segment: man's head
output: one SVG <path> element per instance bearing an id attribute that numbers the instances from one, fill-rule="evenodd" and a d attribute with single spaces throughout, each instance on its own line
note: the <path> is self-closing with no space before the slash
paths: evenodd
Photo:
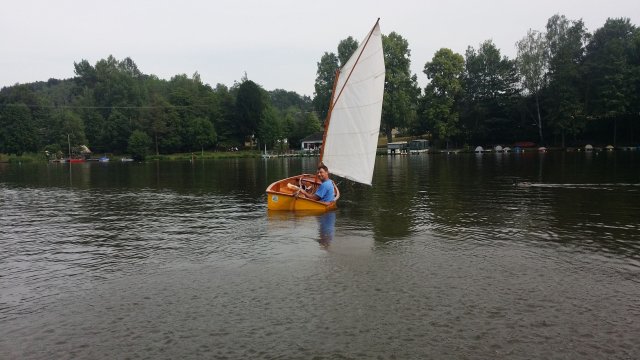
<path id="1" fill-rule="evenodd" d="M 318 165 L 317 172 L 318 178 L 322 181 L 324 181 L 328 179 L 329 177 L 329 173 L 328 168 L 324 165 L 320 165 L 319 167 Z"/>

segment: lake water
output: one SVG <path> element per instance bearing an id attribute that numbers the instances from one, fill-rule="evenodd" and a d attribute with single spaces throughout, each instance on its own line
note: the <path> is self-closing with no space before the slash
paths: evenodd
<path id="1" fill-rule="evenodd" d="M 398 358 L 500 358 L 519 359 L 542 358 L 639 358 L 640 350 L 640 152 L 588 153 L 424 155 L 377 158 L 372 188 L 337 179 L 342 193 L 338 211 L 324 215 L 267 212 L 264 190 L 274 180 L 314 169 L 317 158 L 244 159 L 186 162 L 52 164 L 0 164 L 0 359 L 103 358 Z M 513 180 L 530 183 L 514 187 Z"/>

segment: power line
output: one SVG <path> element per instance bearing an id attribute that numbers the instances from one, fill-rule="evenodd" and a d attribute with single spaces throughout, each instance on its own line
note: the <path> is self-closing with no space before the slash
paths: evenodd
<path id="1" fill-rule="evenodd" d="M 173 109 L 192 108 L 200 108 L 211 107 L 214 105 L 178 105 L 156 106 L 87 106 L 65 105 L 46 105 L 24 104 L 23 103 L 17 104 L 14 103 L 10 104 L 0 104 L 0 107 L 14 107 L 25 106 L 31 108 L 69 109 L 168 109 L 175 108 Z"/>

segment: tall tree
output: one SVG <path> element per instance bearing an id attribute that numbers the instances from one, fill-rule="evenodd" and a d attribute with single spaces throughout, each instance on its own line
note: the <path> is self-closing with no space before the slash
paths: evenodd
<path id="1" fill-rule="evenodd" d="M 490 39 L 481 44 L 477 50 L 469 46 L 466 52 L 464 84 L 465 92 L 465 128 L 471 131 L 477 141 L 489 141 L 494 143 L 504 141 L 509 138 L 513 137 L 512 133 L 514 129 L 510 116 L 517 93 L 517 74 L 515 62 L 500 54 L 500 51 Z"/>
<path id="2" fill-rule="evenodd" d="M 350 36 L 349 37 L 340 41 L 337 48 L 338 52 L 338 56 L 340 64 L 342 68 L 352 55 L 357 49 L 359 45 L 357 40 Z"/>
<path id="3" fill-rule="evenodd" d="M 76 75 L 76 79 L 79 85 L 83 88 L 93 88 L 97 81 L 97 76 L 96 69 L 86 60 L 84 59 L 77 63 L 74 61 L 74 71 Z"/>
<path id="4" fill-rule="evenodd" d="M 170 120 L 176 117 L 175 110 L 167 100 L 160 94 L 156 93 L 151 96 L 149 109 L 144 114 L 144 127 L 151 135 L 152 140 L 154 144 L 156 155 L 159 155 L 160 144 L 163 140 L 166 134 L 170 132 L 171 128 Z"/>
<path id="5" fill-rule="evenodd" d="M 236 99 L 236 123 L 237 129 L 236 133 L 243 141 L 252 136 L 256 135 L 264 112 L 268 104 L 266 95 L 261 87 L 251 80 L 245 80 L 239 85 L 238 92 Z"/>
<path id="6" fill-rule="evenodd" d="M 336 70 L 338 69 L 338 57 L 333 53 L 325 52 L 317 64 L 317 69 L 316 78 L 314 86 L 315 91 L 314 92 L 313 104 L 314 108 L 323 121 L 326 119 L 331 99 Z"/>
<path id="7" fill-rule="evenodd" d="M 555 15 L 549 19 L 547 24 L 546 41 L 548 45 L 549 66 L 548 77 L 548 90 L 549 94 L 547 101 L 549 113 L 548 117 L 550 125 L 556 133 L 561 135 L 561 146 L 565 147 L 565 134 L 576 136 L 581 132 L 585 125 L 584 106 L 582 91 L 584 87 L 581 74 L 581 68 L 584 58 L 585 44 L 588 38 L 588 34 L 582 20 L 574 21 L 568 20 L 565 16 Z"/>
<path id="8" fill-rule="evenodd" d="M 638 96 L 635 94 L 637 81 L 632 81 L 638 73 L 638 63 L 633 61 L 637 58 L 635 47 L 638 29 L 630 23 L 629 19 L 620 18 L 618 19 L 607 19 L 603 27 L 596 30 L 587 46 L 587 53 L 585 58 L 587 86 L 587 106 L 590 113 L 597 118 L 613 120 L 613 141 L 615 147 L 617 138 L 617 120 L 632 114 L 630 113 L 639 107 L 631 102 Z"/>
<path id="9" fill-rule="evenodd" d="M 447 147 L 450 139 L 459 133 L 459 112 L 458 107 L 463 91 L 464 58 L 460 55 L 447 48 L 442 48 L 436 52 L 431 62 L 425 63 L 424 72 L 430 80 L 430 83 L 426 86 L 424 95 L 422 116 L 428 127 L 432 130 L 439 140 L 445 141 Z"/>
<path id="10" fill-rule="evenodd" d="M 408 41 L 395 32 L 391 32 L 390 34 L 382 37 L 385 65 L 386 69 L 385 78 L 384 95 L 381 126 L 382 130 L 386 135 L 388 141 L 392 142 L 392 129 L 399 127 L 407 127 L 414 122 L 416 115 L 418 98 L 420 94 L 420 90 L 417 84 L 417 76 L 410 73 L 410 51 Z"/>
<path id="11" fill-rule="evenodd" d="M 534 98 L 536 109 L 536 116 L 534 117 L 538 130 L 538 134 L 540 143 L 544 143 L 541 112 L 540 105 L 540 93 L 545 85 L 546 73 L 548 69 L 547 52 L 547 43 L 542 33 L 530 29 L 525 37 L 516 43 L 518 51 L 517 56 L 516 63 L 523 87 L 528 94 Z"/>
<path id="12" fill-rule="evenodd" d="M 228 148 L 232 146 L 236 146 L 242 143 L 242 139 L 238 137 L 235 124 L 235 99 L 228 87 L 222 84 L 217 84 L 213 91 L 215 104 L 213 114 L 213 123 L 216 129 L 218 137 L 218 144 L 224 148 Z"/>
<path id="13" fill-rule="evenodd" d="M 270 106 L 268 106 L 262 113 L 257 135 L 261 143 L 265 144 L 271 148 L 275 146 L 276 142 L 284 140 L 283 126 L 282 122 L 278 115 L 277 110 Z"/>
<path id="14" fill-rule="evenodd" d="M 131 135 L 132 127 L 132 123 L 131 118 L 121 111 L 117 109 L 111 112 L 106 122 L 103 134 L 104 137 L 102 141 L 107 147 L 113 151 L 120 152 L 125 151 L 127 147 L 129 136 Z"/>

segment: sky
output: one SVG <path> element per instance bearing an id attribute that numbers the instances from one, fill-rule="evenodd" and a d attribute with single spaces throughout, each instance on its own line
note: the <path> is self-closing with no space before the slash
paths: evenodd
<path id="1" fill-rule="evenodd" d="M 582 19 L 590 32 L 602 26 L 607 18 L 628 17 L 634 25 L 640 26 L 640 0 L 547 0 L 525 1 L 490 0 L 408 1 L 399 0 L 337 1 L 273 0 L 269 1 L 127 0 L 96 1 L 92 0 L 5 0 L 0 8 L 0 87 L 21 83 L 74 77 L 73 63 L 85 59 L 92 64 L 111 55 L 119 59 L 131 57 L 143 73 L 168 79 L 177 74 L 191 75 L 197 71 L 204 82 L 214 86 L 218 83 L 231 85 L 246 73 L 248 77 L 268 90 L 280 88 L 312 96 L 318 61 L 325 51 L 337 52 L 338 42 L 350 35 L 361 41 L 380 16 L 381 31 L 385 34 L 395 31 L 409 41 L 413 72 L 422 88 L 428 80 L 421 70 L 439 48 L 446 47 L 463 55 L 468 45 L 477 48 L 483 41 L 491 39 L 505 56 L 512 58 L 516 55 L 515 43 L 526 35 L 528 29 L 543 30 L 549 17 L 560 13 L 571 19 Z"/>

